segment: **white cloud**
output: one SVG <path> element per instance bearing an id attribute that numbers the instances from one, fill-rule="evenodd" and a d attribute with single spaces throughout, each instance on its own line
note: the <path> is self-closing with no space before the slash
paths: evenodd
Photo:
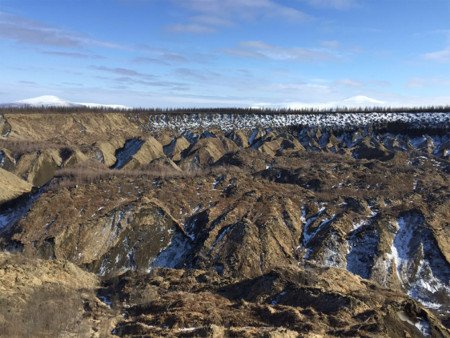
<path id="1" fill-rule="evenodd" d="M 264 58 L 281 61 L 323 61 L 337 58 L 337 56 L 324 49 L 307 48 L 297 47 L 284 47 L 271 45 L 261 41 L 245 41 L 240 43 L 238 47 L 230 48 L 225 50 L 228 54 L 242 57 L 257 58 Z"/>
<path id="2" fill-rule="evenodd" d="M 353 7 L 358 4 L 357 0 L 300 0 L 300 1 L 306 2 L 313 6 L 317 7 L 328 8 L 333 8 L 342 10 L 343 9 L 347 9 Z"/>
<path id="3" fill-rule="evenodd" d="M 415 77 L 410 79 L 409 79 L 405 85 L 409 88 L 422 88 L 436 86 L 442 87 L 443 86 L 450 86 L 450 79 L 439 77 Z"/>
<path id="4" fill-rule="evenodd" d="M 210 33 L 216 31 L 220 28 L 226 27 L 238 24 L 241 20 L 250 21 L 265 18 L 280 18 L 295 21 L 306 21 L 312 18 L 303 12 L 293 7 L 286 6 L 272 0 L 172 0 L 175 4 L 191 13 L 191 15 L 184 22 L 180 22 L 167 26 L 168 30 L 175 32 L 202 33 Z"/>
<path id="5" fill-rule="evenodd" d="M 336 84 L 346 86 L 346 87 L 359 88 L 364 87 L 364 83 L 360 81 L 352 79 L 343 79 L 335 81 Z"/>
<path id="6" fill-rule="evenodd" d="M 324 48 L 335 49 L 340 48 L 341 46 L 340 42 L 336 40 L 325 40 L 320 42 L 321 46 L 326 47 Z"/>
<path id="7" fill-rule="evenodd" d="M 442 50 L 433 52 L 427 53 L 423 55 L 424 59 L 437 62 L 444 63 L 450 62 L 450 46 Z"/>
<path id="8" fill-rule="evenodd" d="M 79 33 L 65 31 L 58 28 L 52 27 L 40 22 L 23 17 L 3 12 L 0 11 L 0 38 L 11 40 L 21 43 L 45 46 L 49 46 L 71 48 L 77 48 L 88 45 L 92 45 L 107 48 L 122 48 L 122 46 L 106 41 L 101 41 Z"/>

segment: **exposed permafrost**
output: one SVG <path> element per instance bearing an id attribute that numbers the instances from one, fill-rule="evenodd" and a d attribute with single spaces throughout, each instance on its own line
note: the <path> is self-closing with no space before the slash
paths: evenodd
<path id="1" fill-rule="evenodd" d="M 397 313 L 399 318 L 403 321 L 406 322 L 411 325 L 416 327 L 424 337 L 425 335 L 426 337 L 431 335 L 431 329 L 430 324 L 426 318 L 419 318 L 421 317 L 414 319 L 409 317 L 405 312 L 401 311 Z"/>
<path id="2" fill-rule="evenodd" d="M 178 231 L 172 238 L 168 246 L 161 251 L 151 264 L 150 268 L 154 267 L 169 268 L 177 268 L 183 266 L 183 262 L 191 247 L 191 243 L 190 239 L 183 234 L 182 232 Z"/>
<path id="3" fill-rule="evenodd" d="M 124 167 L 139 150 L 145 141 L 138 139 L 131 139 L 126 141 L 124 146 L 116 151 L 116 163 L 111 167 L 114 169 L 120 169 Z"/>
<path id="4" fill-rule="evenodd" d="M 307 260 L 311 259 L 315 247 L 318 247 L 312 243 L 317 235 L 322 231 L 329 227 L 329 226 L 335 219 L 337 215 L 333 215 L 332 217 L 322 220 L 318 226 L 312 231 L 311 228 L 312 224 L 324 213 L 325 209 L 323 206 L 316 214 L 308 218 L 304 224 L 303 231 L 303 238 L 302 242 L 303 246 L 306 250 L 303 259 Z M 330 248 L 327 248 L 333 252 L 335 251 Z M 333 265 L 330 260 L 330 265 Z M 324 260 L 327 261 L 327 259 Z"/>
<path id="5" fill-rule="evenodd" d="M 427 307 L 438 309 L 445 312 L 450 312 L 450 266 L 443 256 L 430 229 L 424 226 L 425 220 L 422 214 L 417 211 L 412 211 L 401 214 L 397 221 L 397 231 L 395 235 L 391 249 L 391 256 L 396 268 L 397 277 L 408 295 L 417 300 Z"/>
<path id="6" fill-rule="evenodd" d="M 372 270 L 377 254 L 377 250 L 380 237 L 378 231 L 373 225 L 374 221 L 376 220 L 377 214 L 376 212 L 372 212 L 371 217 L 365 220 L 358 222 L 353 225 L 353 231 L 349 233 L 348 242 L 349 251 L 347 255 L 347 270 L 366 279 L 370 278 Z"/>
<path id="7" fill-rule="evenodd" d="M 18 198 L 14 205 L 0 212 L 0 233 L 5 231 L 9 229 L 28 213 L 34 203 L 44 191 L 42 188 L 37 191 L 25 197 Z"/>

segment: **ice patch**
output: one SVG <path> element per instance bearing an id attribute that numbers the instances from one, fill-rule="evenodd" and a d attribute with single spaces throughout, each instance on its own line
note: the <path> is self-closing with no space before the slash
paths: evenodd
<path id="1" fill-rule="evenodd" d="M 185 257 L 191 248 L 191 244 L 188 238 L 181 232 L 177 232 L 172 238 L 172 239 L 168 246 L 161 251 L 151 264 L 150 267 L 177 268 L 175 267 L 181 266 Z"/>
<path id="2" fill-rule="evenodd" d="M 443 311 L 450 312 L 450 266 L 442 255 L 437 246 L 432 233 L 430 229 L 424 227 L 425 219 L 419 212 L 414 211 L 407 213 L 403 213 L 398 219 L 396 224 L 398 229 L 395 235 L 391 249 L 391 256 L 396 268 L 397 277 L 409 296 L 417 300 L 426 306 L 432 305 L 432 309 L 438 307 Z"/>
<path id="3" fill-rule="evenodd" d="M 349 250 L 347 256 L 347 270 L 366 279 L 370 278 L 371 273 L 377 254 L 379 239 L 379 233 L 375 228 L 371 226 L 375 220 L 378 214 L 378 210 L 370 209 L 370 218 L 358 222 L 353 224 L 353 229 L 348 238 L 348 246 Z"/>
<path id="4" fill-rule="evenodd" d="M 430 336 L 431 334 L 431 327 L 428 321 L 424 318 L 416 318 L 415 320 L 409 317 L 405 312 L 401 311 L 397 313 L 398 316 L 402 321 L 406 322 L 411 325 L 416 327 L 422 334 L 424 336 Z"/>
<path id="5" fill-rule="evenodd" d="M 236 224 L 232 224 L 221 229 L 217 237 L 212 245 L 210 249 L 210 253 L 218 243 L 222 241 L 225 236 L 232 231 L 235 225 Z"/>
<path id="6" fill-rule="evenodd" d="M 337 215 L 334 215 L 329 218 L 325 219 L 310 233 L 310 228 L 313 223 L 317 220 L 317 218 L 321 216 L 325 210 L 325 207 L 322 207 L 316 214 L 307 219 L 304 225 L 303 238 L 303 245 L 306 249 L 303 259 L 308 260 L 311 256 L 313 252 L 313 248 L 309 246 L 311 242 L 315 237 L 316 235 L 326 227 L 330 225 L 335 219 Z"/>

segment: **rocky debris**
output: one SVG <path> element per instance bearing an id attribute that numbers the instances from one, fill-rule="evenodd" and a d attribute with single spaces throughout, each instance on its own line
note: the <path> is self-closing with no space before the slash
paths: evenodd
<path id="1" fill-rule="evenodd" d="M 317 336 L 362 336 L 373 337 L 428 336 L 445 337 L 448 332 L 434 315 L 400 293 L 381 288 L 375 284 L 352 275 L 342 270 L 333 268 L 324 269 L 311 267 L 306 269 L 292 267 L 285 269 L 276 269 L 251 279 L 221 277 L 212 271 L 156 269 L 146 276 L 129 273 L 103 282 L 103 290 L 99 293 L 109 299 L 113 309 L 125 309 L 127 319 L 119 323 L 113 332 L 121 336 L 155 335 L 162 336 L 170 335 L 179 337 L 192 336 L 208 337 L 212 335 L 242 335 L 254 337 Z"/>

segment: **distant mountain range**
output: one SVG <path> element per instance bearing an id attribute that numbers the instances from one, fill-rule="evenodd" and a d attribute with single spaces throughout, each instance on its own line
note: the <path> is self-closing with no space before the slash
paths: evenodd
<path id="1" fill-rule="evenodd" d="M 129 107 L 122 105 L 105 104 L 91 103 L 87 103 L 71 102 L 60 98 L 56 96 L 47 95 L 21 100 L 15 102 L 9 103 L 0 104 L 0 107 L 24 108 L 29 107 L 78 107 L 101 108 L 124 109 L 129 109 Z"/>
<path id="2" fill-rule="evenodd" d="M 289 108 L 293 109 L 312 108 L 316 108 L 327 109 L 335 107 L 346 107 L 350 108 L 367 107 L 374 107 L 387 106 L 386 102 L 365 96 L 359 95 L 360 96 L 355 96 L 339 101 L 319 103 L 312 103 L 290 102 L 289 103 L 270 105 L 272 104 L 256 104 L 251 107 L 254 108 Z M 9 103 L 0 104 L 0 107 L 18 108 L 35 107 L 79 107 L 100 108 L 123 109 L 129 109 L 131 108 L 123 105 L 108 104 L 88 103 L 73 102 L 51 95 L 45 95 L 37 97 L 21 100 Z"/>

